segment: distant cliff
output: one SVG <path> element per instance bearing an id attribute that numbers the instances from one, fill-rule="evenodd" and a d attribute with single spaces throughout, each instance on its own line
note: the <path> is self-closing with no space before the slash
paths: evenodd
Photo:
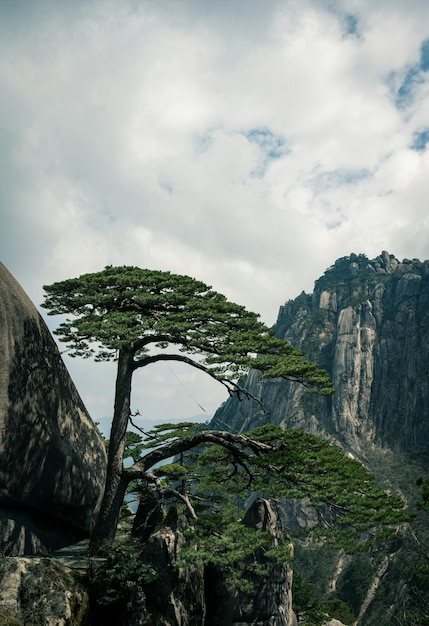
<path id="1" fill-rule="evenodd" d="M 220 407 L 212 421 L 212 427 L 242 432 L 267 423 L 274 423 L 286 428 L 298 428 L 326 437 L 366 464 L 383 486 L 401 494 L 412 506 L 416 499 L 415 480 L 429 473 L 429 261 L 407 260 L 400 261 L 385 251 L 379 256 L 371 261 L 361 253 L 338 259 L 315 283 L 313 294 L 303 293 L 280 308 L 275 330 L 278 335 L 303 351 L 307 357 L 330 372 L 336 391 L 332 397 L 325 397 L 309 394 L 302 386 L 282 380 L 263 381 L 257 372 L 251 372 L 244 385 L 258 401 L 247 401 L 233 397 Z M 392 623 L 392 612 L 407 601 L 408 583 L 413 574 L 407 568 L 412 560 L 412 552 L 406 556 L 400 551 L 387 557 L 381 552 L 366 559 L 367 590 L 362 593 L 361 604 L 354 607 L 356 615 L 361 612 L 360 624 L 386 626 Z M 284 507 L 284 524 L 292 532 L 313 523 L 304 507 L 296 502 Z M 326 583 L 332 588 L 346 584 L 348 560 L 326 566 Z"/>
<path id="2" fill-rule="evenodd" d="M 337 391 L 330 399 L 309 395 L 302 386 L 284 381 L 260 381 L 256 372 L 250 374 L 246 384 L 263 403 L 265 414 L 258 403 L 251 404 L 232 398 L 218 410 L 212 422 L 241 432 L 264 422 L 274 422 L 283 426 L 328 433 L 358 454 L 369 445 L 404 452 L 415 452 L 429 450 L 429 261 L 407 260 L 401 262 L 385 252 L 373 260 L 354 254 L 336 261 L 316 283 L 312 294 L 303 294 L 281 307 L 275 329 L 279 336 L 305 352 L 307 356 L 329 371 Z"/>

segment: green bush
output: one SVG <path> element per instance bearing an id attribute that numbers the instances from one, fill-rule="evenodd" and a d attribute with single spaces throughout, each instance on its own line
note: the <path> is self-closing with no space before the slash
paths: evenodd
<path id="1" fill-rule="evenodd" d="M 336 619 L 340 621 L 346 625 L 351 625 L 355 622 L 357 618 L 353 615 L 349 606 L 344 602 L 338 598 L 333 598 L 327 601 L 326 609 L 328 613 L 331 617 Z"/>
<path id="2" fill-rule="evenodd" d="M 92 579 L 98 604 L 106 605 L 128 598 L 137 585 L 154 581 L 158 575 L 156 571 L 144 561 L 143 556 L 144 544 L 139 540 L 128 536 L 126 539 L 119 542 L 106 542 L 103 546 L 102 554 L 106 554 L 106 560 L 101 564 L 95 565 L 92 569 Z"/>
<path id="3" fill-rule="evenodd" d="M 374 576 L 374 569 L 368 556 L 364 554 L 360 555 L 356 555 L 344 572 L 337 584 L 337 591 L 339 599 L 348 605 L 354 613 L 358 614 L 366 596 Z"/>
<path id="4" fill-rule="evenodd" d="M 292 596 L 292 607 L 297 617 L 299 624 L 311 626 L 322 626 L 327 620 L 327 613 L 323 606 L 317 598 L 312 585 L 307 583 L 298 571 L 294 571 L 293 575 Z"/>

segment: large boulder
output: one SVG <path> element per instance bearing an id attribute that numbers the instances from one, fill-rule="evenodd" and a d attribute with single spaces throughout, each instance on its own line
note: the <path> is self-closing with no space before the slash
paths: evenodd
<path id="1" fill-rule="evenodd" d="M 23 290 L 6 268 L 0 262 L 0 539 L 0 550 L 7 555 L 46 553 L 88 536 L 93 526 L 100 502 L 106 473 L 106 451 L 101 435 L 91 420 L 63 362 L 54 340 L 37 310 Z"/>

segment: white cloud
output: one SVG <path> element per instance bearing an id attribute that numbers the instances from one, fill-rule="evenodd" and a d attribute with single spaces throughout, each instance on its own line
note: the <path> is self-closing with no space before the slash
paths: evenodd
<path id="1" fill-rule="evenodd" d="M 2 213 L 1 258 L 38 305 L 41 301 L 43 284 L 114 264 L 132 264 L 194 275 L 260 314 L 271 325 L 282 302 L 312 288 L 313 283 L 336 258 L 354 252 L 375 256 L 385 249 L 399 257 L 429 257 L 427 208 L 429 161 L 428 148 L 412 149 L 417 137 L 429 128 L 429 73 L 422 68 L 422 43 L 429 39 L 429 4 L 424 0 L 408 3 L 403 0 L 282 1 L 248 2 L 146 1 L 22 2 L 0 4 L 3 17 L 0 26 L 0 134 L 2 141 L 0 201 Z M 73 374 L 95 418 L 106 410 L 106 393 L 97 391 L 102 378 L 94 364 L 96 385 L 88 389 L 89 369 L 73 362 Z M 400 108 L 398 93 L 407 81 L 414 86 Z M 166 412 L 175 410 L 168 381 L 166 385 Z M 137 387 L 136 397 L 144 397 L 144 387 Z"/>

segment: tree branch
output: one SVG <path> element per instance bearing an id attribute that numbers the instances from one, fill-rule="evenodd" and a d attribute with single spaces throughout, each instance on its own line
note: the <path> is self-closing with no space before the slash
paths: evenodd
<path id="1" fill-rule="evenodd" d="M 146 481 L 154 484 L 157 490 L 161 496 L 170 494 L 174 496 L 183 502 L 187 508 L 193 520 L 197 520 L 197 516 L 195 511 L 187 495 L 181 493 L 175 489 L 171 487 L 167 487 L 163 486 L 161 480 L 154 474 L 149 472 L 144 475 Z"/>
<path id="2" fill-rule="evenodd" d="M 238 399 L 241 400 L 241 395 L 245 396 L 248 399 L 253 400 L 259 404 L 264 412 L 265 413 L 262 401 L 236 382 L 223 378 L 217 375 L 208 367 L 196 361 L 185 355 L 177 354 L 163 354 L 147 356 L 137 360 L 134 363 L 134 369 L 138 369 L 157 362 L 166 361 L 173 361 L 182 362 L 203 372 L 208 375 L 221 384 L 225 386 L 230 396 L 237 394 Z"/>
<path id="3" fill-rule="evenodd" d="M 167 334 L 149 334 L 145 336 L 135 340 L 132 347 L 136 354 L 146 346 L 153 343 L 163 343 L 165 342 L 171 344 L 181 344 L 180 339 Z M 141 367 L 138 364 L 137 367 Z M 135 362 L 138 363 L 138 361 Z"/>
<path id="4" fill-rule="evenodd" d="M 136 369 L 147 366 L 147 365 L 162 361 L 178 361 L 183 362 L 204 372 L 219 380 L 207 367 L 200 363 L 184 355 L 163 353 L 162 354 L 158 354 L 144 357 L 135 361 L 134 364 L 134 369 Z"/>
<path id="5" fill-rule="evenodd" d="M 274 445 L 263 443 L 250 438 L 243 435 L 230 433 L 225 431 L 213 431 L 207 430 L 185 438 L 173 441 L 147 453 L 143 458 L 129 468 L 124 469 L 124 478 L 129 482 L 133 480 L 146 477 L 147 471 L 157 463 L 177 455 L 200 445 L 209 444 L 215 444 L 227 449 L 238 458 L 239 456 L 244 460 L 251 460 L 252 453 L 257 456 L 271 452 L 276 449 Z M 246 452 L 246 447 L 252 452 Z"/>

